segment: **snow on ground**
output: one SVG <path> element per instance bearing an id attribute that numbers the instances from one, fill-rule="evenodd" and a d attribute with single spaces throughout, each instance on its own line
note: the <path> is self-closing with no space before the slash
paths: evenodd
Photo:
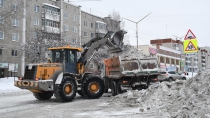
<path id="1" fill-rule="evenodd" d="M 210 118 L 210 71 L 206 70 L 205 72 L 199 73 L 194 77 L 185 81 L 181 80 L 177 80 L 177 81 L 171 83 L 167 82 L 163 82 L 159 84 L 158 88 L 150 87 L 146 90 L 136 91 L 138 90 L 132 90 L 125 93 L 112 98 L 107 102 L 110 104 L 121 104 L 125 106 L 129 106 L 138 107 L 140 112 L 145 113 L 152 113 L 156 112 L 158 116 L 163 117 L 174 117 L 178 118 L 189 117 L 197 117 Z"/>
<path id="2" fill-rule="evenodd" d="M 135 118 L 139 117 L 156 118 L 160 117 L 163 118 L 169 118 L 167 117 L 178 118 L 188 117 L 192 118 L 196 117 L 201 118 L 210 118 L 210 70 L 206 70 L 201 73 L 199 73 L 194 77 L 190 79 L 184 80 L 177 80 L 173 82 L 162 82 L 157 85 L 159 86 L 151 86 L 145 90 L 130 90 L 126 93 L 111 97 L 104 98 L 105 102 L 97 103 L 98 110 L 90 110 L 76 114 L 74 115 L 80 117 L 89 116 L 106 118 L 107 117 L 131 117 Z M 0 78 L 0 95 L 9 94 L 22 93 L 26 92 L 14 86 L 14 77 L 7 78 Z M 88 105 L 88 102 L 81 105 L 84 106 Z"/>
<path id="3" fill-rule="evenodd" d="M 17 80 L 17 78 L 11 77 L 7 77 L 5 78 L 0 78 L 0 97 L 2 95 L 17 94 L 22 92 L 26 92 L 26 90 L 23 90 L 19 88 L 14 86 L 14 79 Z"/>

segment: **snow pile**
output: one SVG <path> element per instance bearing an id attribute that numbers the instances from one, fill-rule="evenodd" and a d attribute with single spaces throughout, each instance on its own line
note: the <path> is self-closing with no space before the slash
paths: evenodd
<path id="1" fill-rule="evenodd" d="M 116 104 L 114 105 L 121 104 L 131 107 L 140 107 L 139 112 L 146 113 L 152 113 L 156 112 L 160 117 L 176 117 L 180 118 L 187 117 L 210 117 L 210 71 L 206 70 L 205 72 L 199 73 L 194 77 L 185 81 L 179 80 L 176 81 L 171 83 L 167 82 L 164 82 L 160 83 L 158 88 L 157 89 L 152 86 L 150 87 L 146 90 L 136 91 L 138 90 L 133 91 L 129 91 L 123 94 L 114 97 L 110 100 L 109 101 L 110 104 Z"/>
<path id="2" fill-rule="evenodd" d="M 146 56 L 142 53 L 144 52 L 142 52 L 136 48 L 132 47 L 134 46 L 128 45 L 124 45 L 124 50 L 122 52 L 114 53 L 110 56 L 112 57 L 113 56 L 120 56 L 122 58 L 128 59 L 137 58 L 141 58 Z"/>
<path id="3" fill-rule="evenodd" d="M 14 77 L 7 77 L 5 78 L 0 78 L 0 96 L 5 95 L 11 95 L 18 94 L 24 92 L 28 92 L 25 90 L 23 90 L 15 86 L 14 87 Z M 16 81 L 18 79 L 16 78 L 15 78 Z"/>

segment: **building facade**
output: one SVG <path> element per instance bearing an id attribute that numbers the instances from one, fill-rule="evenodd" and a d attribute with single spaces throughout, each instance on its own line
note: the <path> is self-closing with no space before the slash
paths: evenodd
<path id="1" fill-rule="evenodd" d="M 89 13 L 81 10 L 81 6 L 77 5 L 74 5 L 69 2 L 61 0 L 19 0 L 25 3 L 25 8 L 23 5 L 23 11 L 25 10 L 26 15 L 17 19 L 11 19 L 10 29 L 6 31 L 0 30 L 0 73 L 1 77 L 11 76 L 12 71 L 9 72 L 8 71 L 10 66 L 15 68 L 12 72 L 15 72 L 15 76 L 19 76 L 23 74 L 24 68 L 23 63 L 25 63 L 25 57 L 22 53 L 17 51 L 21 46 L 22 44 L 26 43 L 28 39 L 36 34 L 35 30 L 39 30 L 43 32 L 48 33 L 56 37 L 59 37 L 60 40 L 63 40 L 76 47 L 80 47 L 85 43 L 86 43 L 91 39 L 99 35 L 100 33 L 105 34 L 109 29 L 115 31 L 120 29 L 120 22 L 111 19 L 106 17 L 103 18 Z M 9 4 L 14 7 L 16 1 L 8 2 L 4 2 L 7 0 L 0 0 L 0 9 L 2 9 Z M 0 20 L 2 18 L 0 14 Z M 1 21 L 0 24 L 4 24 Z M 115 23 L 115 25 L 111 24 Z"/>

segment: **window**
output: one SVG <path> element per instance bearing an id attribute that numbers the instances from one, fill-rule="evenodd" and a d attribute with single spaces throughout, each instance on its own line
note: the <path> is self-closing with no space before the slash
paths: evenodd
<path id="1" fill-rule="evenodd" d="M 94 33 L 91 33 L 91 38 L 94 38 Z"/>
<path id="2" fill-rule="evenodd" d="M 2 49 L 0 49 L 0 55 L 2 55 Z"/>
<path id="3" fill-rule="evenodd" d="M 34 25 L 40 26 L 39 25 L 39 19 L 34 19 Z"/>
<path id="4" fill-rule="evenodd" d="M 13 26 L 19 26 L 19 20 L 15 19 L 12 19 L 12 22 Z"/>
<path id="5" fill-rule="evenodd" d="M 84 37 L 87 37 L 87 32 L 84 32 Z"/>
<path id="6" fill-rule="evenodd" d="M 170 71 L 167 73 L 172 74 L 176 74 L 176 72 L 174 71 Z"/>
<path id="7" fill-rule="evenodd" d="M 169 58 L 166 58 L 166 63 L 169 64 Z"/>
<path id="8" fill-rule="evenodd" d="M 46 19 L 42 19 L 42 24 L 43 26 L 47 26 L 59 28 L 59 23 L 58 22 Z"/>
<path id="9" fill-rule="evenodd" d="M 66 23 L 64 26 L 64 31 L 68 31 L 69 29 L 69 27 Z"/>
<path id="10" fill-rule="evenodd" d="M 84 21 L 84 26 L 87 26 L 87 21 Z"/>
<path id="11" fill-rule="evenodd" d="M 75 14 L 73 17 L 73 21 L 76 21 L 77 20 L 77 16 Z"/>
<path id="12" fill-rule="evenodd" d="M 0 23 L 3 24 L 4 24 L 4 17 L 0 16 Z"/>
<path id="13" fill-rule="evenodd" d="M 68 37 L 66 36 L 64 36 L 64 41 L 67 42 L 68 42 Z"/>
<path id="14" fill-rule="evenodd" d="M 73 32 L 76 33 L 77 33 L 77 27 L 73 26 Z"/>
<path id="15" fill-rule="evenodd" d="M 164 58 L 162 57 L 160 57 L 160 61 L 161 63 L 165 63 Z"/>
<path id="16" fill-rule="evenodd" d="M 0 0 L 0 7 L 3 7 L 4 5 L 4 0 Z"/>
<path id="17" fill-rule="evenodd" d="M 92 22 L 91 24 L 91 28 L 93 28 L 94 27 Z"/>
<path id="18" fill-rule="evenodd" d="M 64 18 L 68 19 L 69 17 L 68 13 L 64 13 Z"/>
<path id="19" fill-rule="evenodd" d="M 77 40 L 78 39 L 73 39 L 72 42 L 74 44 L 76 44 Z"/>
<path id="20" fill-rule="evenodd" d="M 0 39 L 4 39 L 4 32 L 0 31 Z"/>
<path id="21" fill-rule="evenodd" d="M 15 33 L 12 33 L 12 41 L 19 41 L 19 34 Z"/>
<path id="22" fill-rule="evenodd" d="M 60 12 L 58 8 L 55 8 L 50 6 L 48 6 L 47 5 L 43 7 L 45 8 L 45 12 L 49 14 L 52 14 L 52 15 L 59 15 L 59 12 Z M 65 15 L 65 14 L 64 15 Z M 64 16 L 65 17 L 65 16 Z"/>
<path id="23" fill-rule="evenodd" d="M 12 50 L 12 56 L 17 56 L 17 50 Z"/>
<path id="24" fill-rule="evenodd" d="M 38 36 L 37 37 L 37 32 L 34 32 L 33 34 L 33 38 L 37 38 Z"/>
<path id="25" fill-rule="evenodd" d="M 35 5 L 35 10 L 34 8 L 35 12 L 39 12 L 40 11 L 39 6 Z"/>
<path id="26" fill-rule="evenodd" d="M 13 8 L 15 12 L 16 11 L 18 10 L 18 5 L 17 4 L 13 4 Z"/>

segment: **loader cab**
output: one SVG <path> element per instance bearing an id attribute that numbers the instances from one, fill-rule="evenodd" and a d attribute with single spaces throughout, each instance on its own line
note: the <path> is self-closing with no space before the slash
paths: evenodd
<path id="1" fill-rule="evenodd" d="M 52 63 L 62 63 L 64 67 L 65 68 L 63 68 L 65 72 L 73 73 L 77 73 L 77 54 L 78 50 L 80 53 L 81 49 L 79 48 L 75 48 L 68 46 L 64 47 L 59 47 L 53 48 L 49 48 L 50 51 L 51 49 L 51 59 Z"/>

